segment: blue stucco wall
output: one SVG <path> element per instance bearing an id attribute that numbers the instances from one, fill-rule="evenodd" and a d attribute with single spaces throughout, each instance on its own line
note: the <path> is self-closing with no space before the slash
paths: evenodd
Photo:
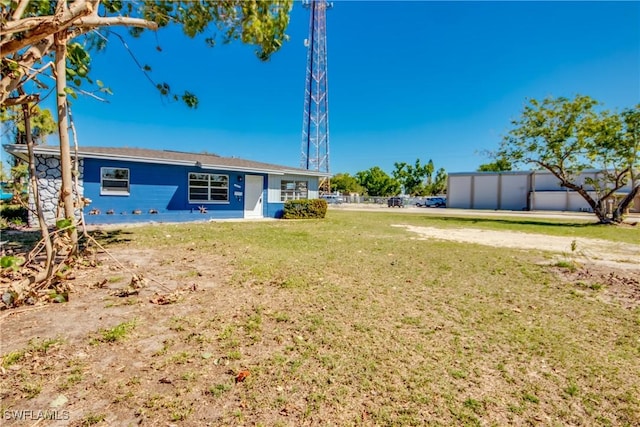
<path id="1" fill-rule="evenodd" d="M 284 213 L 284 202 L 270 202 L 272 203 L 268 203 L 267 210 L 267 216 L 273 218 L 282 218 Z"/>
<path id="2" fill-rule="evenodd" d="M 234 218 L 244 218 L 244 172 L 208 170 L 190 166 L 165 165 L 137 162 L 128 162 L 87 158 L 84 162 L 84 196 L 92 200 L 91 204 L 85 208 L 85 219 L 87 224 L 100 224 L 156 221 L 157 222 L 176 222 Z M 189 203 L 188 196 L 188 172 L 213 173 L 229 175 L 229 203 Z M 100 167 L 109 167 L 128 168 L 130 172 L 130 192 L 129 196 L 100 194 Z M 263 216 L 275 216 L 270 214 L 273 210 L 266 202 L 263 207 Z M 200 206 L 206 207 L 207 213 L 200 213 Z M 233 192 L 242 192 L 243 197 L 236 197 Z M 97 209 L 100 213 L 93 215 L 88 213 Z M 266 200 L 266 190 L 263 189 L 263 200 Z M 149 214 L 150 210 L 156 210 L 158 214 Z M 142 214 L 132 214 L 139 210 Z M 112 210 L 114 214 L 106 214 Z"/>

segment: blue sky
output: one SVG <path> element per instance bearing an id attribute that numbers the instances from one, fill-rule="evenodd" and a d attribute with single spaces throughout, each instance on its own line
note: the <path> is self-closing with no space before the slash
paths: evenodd
<path id="1" fill-rule="evenodd" d="M 495 148 L 509 129 L 511 119 L 518 116 L 527 98 L 590 95 L 614 111 L 640 103 L 640 2 L 404 2 L 336 1 L 327 14 L 331 173 L 354 173 L 377 165 L 390 173 L 394 162 L 432 161 L 449 172 L 472 171 L 489 160 L 480 153 Z M 177 93 L 187 89 L 197 94 L 201 102 L 196 110 L 161 99 L 115 38 L 105 53 L 94 54 L 93 77 L 101 80 L 115 92 L 105 104 L 86 97 L 73 102 L 73 113 L 81 145 L 140 147 L 214 153 L 292 166 L 300 165 L 301 138 L 306 52 L 303 41 L 308 35 L 309 12 L 296 1 L 287 33 L 291 39 L 266 63 L 258 61 L 251 48 L 238 43 L 207 48 L 202 40 L 191 40 L 171 28 L 127 42 L 141 62 L 152 66 L 154 80 L 168 82 Z"/>

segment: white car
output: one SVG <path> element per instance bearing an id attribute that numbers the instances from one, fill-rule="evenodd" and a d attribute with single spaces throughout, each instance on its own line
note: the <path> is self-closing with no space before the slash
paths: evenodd
<path id="1" fill-rule="evenodd" d="M 446 207 L 446 198 L 444 197 L 429 197 L 423 202 L 425 203 L 417 203 L 416 206 L 421 207 Z"/>
<path id="2" fill-rule="evenodd" d="M 334 195 L 322 195 L 321 194 L 320 199 L 324 199 L 329 204 L 339 204 L 343 203 L 342 196 Z"/>

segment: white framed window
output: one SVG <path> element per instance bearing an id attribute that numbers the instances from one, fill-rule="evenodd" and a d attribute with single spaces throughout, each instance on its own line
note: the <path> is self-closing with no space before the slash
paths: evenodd
<path id="1" fill-rule="evenodd" d="M 117 195 L 128 196 L 130 193 L 130 174 L 129 169 L 125 168 L 101 167 L 101 195 Z"/>
<path id="2" fill-rule="evenodd" d="M 280 200 L 283 201 L 291 200 L 306 199 L 308 198 L 308 181 L 300 180 L 281 180 L 281 196 Z"/>
<path id="3" fill-rule="evenodd" d="M 229 203 L 229 175 L 201 173 L 189 173 L 189 202 L 194 203 Z"/>

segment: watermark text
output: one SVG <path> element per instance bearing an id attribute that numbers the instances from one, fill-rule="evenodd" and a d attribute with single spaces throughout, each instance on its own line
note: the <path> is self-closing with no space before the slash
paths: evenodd
<path id="1" fill-rule="evenodd" d="M 25 421 L 52 420 L 58 421 L 69 420 L 70 418 L 70 414 L 68 410 L 57 410 L 47 409 L 43 410 L 21 409 L 16 409 L 14 410 L 4 410 L 2 417 L 4 420 Z"/>

